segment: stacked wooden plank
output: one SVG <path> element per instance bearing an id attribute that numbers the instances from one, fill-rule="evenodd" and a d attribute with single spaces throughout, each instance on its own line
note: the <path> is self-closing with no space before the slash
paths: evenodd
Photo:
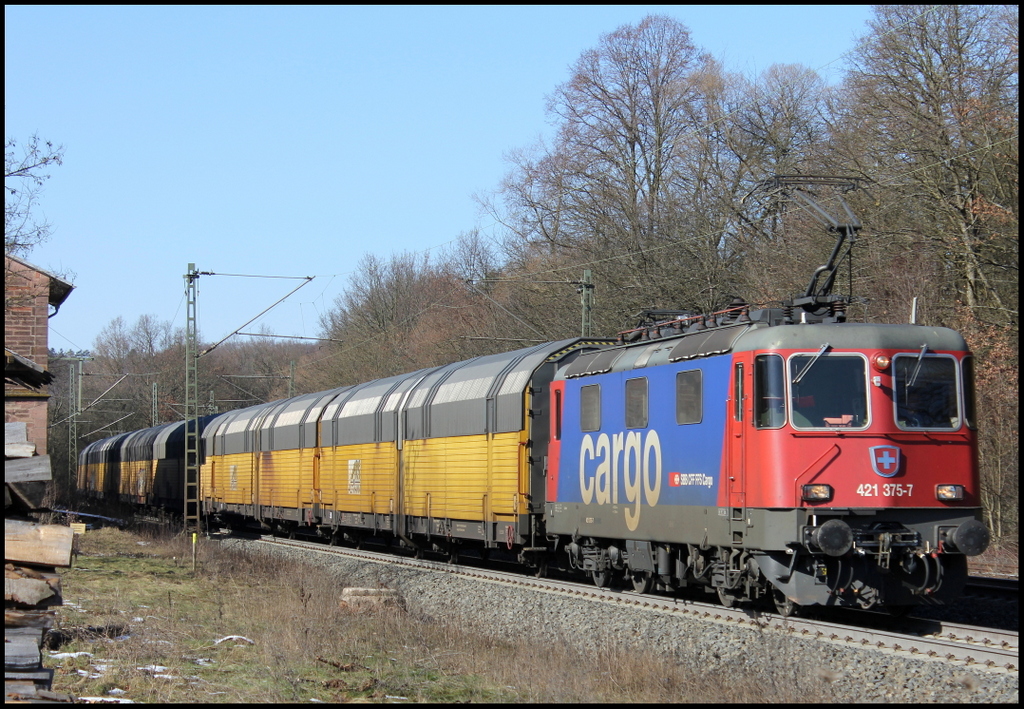
<path id="1" fill-rule="evenodd" d="M 51 692 L 53 671 L 43 667 L 41 652 L 43 636 L 53 625 L 56 606 L 62 604 L 61 583 L 57 568 L 70 566 L 74 536 L 71 528 L 60 525 L 46 525 L 33 521 L 29 516 L 42 511 L 46 483 L 51 479 L 49 456 L 35 456 L 35 446 L 25 440 L 25 423 L 7 423 L 5 429 L 5 701 L 70 701 L 70 697 Z"/>

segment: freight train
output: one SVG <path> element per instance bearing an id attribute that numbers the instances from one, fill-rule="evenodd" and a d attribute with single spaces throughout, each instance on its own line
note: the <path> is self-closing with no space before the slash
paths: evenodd
<path id="1" fill-rule="evenodd" d="M 838 249 L 824 268 L 828 284 L 775 308 L 756 309 L 740 301 L 711 316 L 661 315 L 614 340 L 568 339 L 223 413 L 201 420 L 200 502 L 204 515 L 224 521 L 357 542 L 374 537 L 416 550 L 448 553 L 501 551 L 542 572 L 551 564 L 585 573 L 598 585 L 626 584 L 641 592 L 701 587 L 728 605 L 765 599 L 786 615 L 803 605 L 901 609 L 924 603 L 947 603 L 960 593 L 967 577 L 966 557 L 982 553 L 990 542 L 979 499 L 973 357 L 961 335 L 942 327 L 846 322 L 847 299 L 829 294 Z M 78 485 L 84 492 L 181 510 L 183 506 L 184 422 L 95 441 L 81 452 Z"/>

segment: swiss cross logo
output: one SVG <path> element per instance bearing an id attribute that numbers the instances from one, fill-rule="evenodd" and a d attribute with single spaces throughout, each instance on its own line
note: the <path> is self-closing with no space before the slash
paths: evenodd
<path id="1" fill-rule="evenodd" d="M 869 449 L 872 468 L 877 475 L 888 478 L 895 476 L 899 470 L 901 462 L 901 451 L 899 447 L 895 446 L 874 446 Z"/>

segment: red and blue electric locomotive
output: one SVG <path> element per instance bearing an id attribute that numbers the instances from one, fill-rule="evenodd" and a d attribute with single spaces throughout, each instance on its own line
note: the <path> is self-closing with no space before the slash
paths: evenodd
<path id="1" fill-rule="evenodd" d="M 607 585 L 616 572 L 629 576 L 637 590 L 700 584 L 716 592 L 726 605 L 771 594 L 784 613 L 799 605 L 903 606 L 955 598 L 966 579 L 966 556 L 983 552 L 989 535 L 980 518 L 972 380 L 973 360 L 961 336 L 949 329 L 907 325 L 848 324 L 835 315 L 794 317 L 782 309 L 753 311 L 741 304 L 715 318 L 676 321 L 677 335 L 582 355 L 559 372 L 551 387 L 552 426 L 547 479 L 546 531 L 564 538 L 573 565 L 589 572 L 598 585 Z"/>

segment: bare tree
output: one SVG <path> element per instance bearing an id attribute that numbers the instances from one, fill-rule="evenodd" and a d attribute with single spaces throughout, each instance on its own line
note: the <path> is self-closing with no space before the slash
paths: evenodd
<path id="1" fill-rule="evenodd" d="M 1017 320 L 1018 226 L 1018 116 L 1017 9 L 1004 6 L 919 6 L 891 5 L 876 7 L 871 36 L 864 43 L 844 86 L 843 110 L 837 123 L 835 144 L 839 158 L 879 184 L 881 197 L 891 205 L 892 222 L 874 222 L 899 240 L 893 245 L 917 252 L 927 243 L 928 257 L 935 257 L 947 287 L 944 297 L 948 308 L 958 299 L 985 321 L 1003 325 Z"/>
<path id="2" fill-rule="evenodd" d="M 34 212 L 44 181 L 50 177 L 46 170 L 50 165 L 62 163 L 63 147 L 54 147 L 49 141 L 42 146 L 38 137 L 33 136 L 19 152 L 16 139 L 8 138 L 5 147 L 5 256 L 24 257 L 35 246 L 49 237 L 51 228 L 45 221 L 38 221 Z M 34 285 L 25 278 L 26 273 L 23 267 L 10 258 L 5 258 L 5 313 L 9 314 L 12 309 L 30 305 L 33 300 L 47 294 L 43 280 Z"/>
<path id="3" fill-rule="evenodd" d="M 321 324 L 327 337 L 343 341 L 344 356 L 335 356 L 323 367 L 337 386 L 391 375 L 417 368 L 419 362 L 412 350 L 409 335 L 424 312 L 436 298 L 435 289 L 437 272 L 427 256 L 405 253 L 393 255 L 388 261 L 369 253 L 360 260 L 357 271 L 345 290 L 335 301 L 335 307 L 322 318 Z"/>
<path id="4" fill-rule="evenodd" d="M 8 137 L 5 146 L 5 253 L 24 256 L 36 245 L 47 239 L 51 232 L 51 226 L 44 220 L 39 222 L 34 212 L 43 183 L 49 178 L 48 168 L 63 163 L 64 146 L 56 146 L 49 141 L 43 142 L 36 136 L 32 136 L 19 152 L 17 140 Z"/>
<path id="5" fill-rule="evenodd" d="M 770 292 L 756 268 L 764 264 L 764 230 L 753 222 L 742 199 L 760 181 L 775 174 L 814 170 L 828 137 L 824 84 L 814 72 L 797 66 L 773 66 L 755 82 L 726 74 L 719 64 L 692 44 L 687 28 L 670 18 L 653 16 L 605 35 L 597 48 L 584 52 L 573 68 L 571 80 L 557 88 L 547 104 L 559 130 L 554 145 L 515 152 L 509 157 L 513 167 L 500 189 L 505 208 L 488 207 L 507 228 L 506 251 L 510 273 L 536 273 L 539 260 L 562 264 L 573 271 L 590 268 L 603 297 L 595 321 L 604 333 L 623 328 L 639 310 L 652 307 L 712 311 L 740 295 L 766 296 Z"/>
<path id="6" fill-rule="evenodd" d="M 609 297 L 598 316 L 599 328 L 620 327 L 640 309 L 698 299 L 689 279 L 680 279 L 680 262 L 708 267 L 720 257 L 721 222 L 702 209 L 702 196 L 715 192 L 713 163 L 720 145 L 705 138 L 723 85 L 720 67 L 692 43 L 687 28 L 668 17 L 652 16 L 603 36 L 597 48 L 584 52 L 572 69 L 572 78 L 553 92 L 547 107 L 559 129 L 553 146 L 512 154 L 512 171 L 502 185 L 503 209 L 491 209 L 508 229 L 507 249 L 522 265 L 540 258 L 570 255 L 575 278 L 581 268 L 592 268 L 595 280 Z"/>

